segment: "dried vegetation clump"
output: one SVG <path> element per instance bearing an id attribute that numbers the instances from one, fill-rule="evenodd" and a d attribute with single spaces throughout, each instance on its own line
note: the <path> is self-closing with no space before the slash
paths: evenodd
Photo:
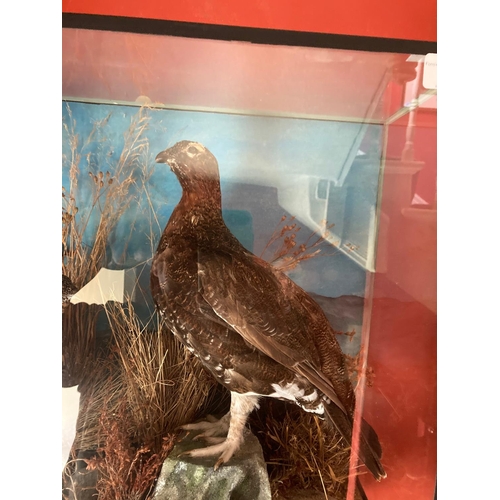
<path id="1" fill-rule="evenodd" d="M 109 160 L 109 168 L 113 173 L 100 171 L 102 164 L 97 157 L 102 157 L 102 145 L 105 141 L 107 125 L 111 115 L 95 123 L 87 137 L 83 138 L 76 132 L 77 125 L 68 105 L 68 120 L 63 123 L 64 140 L 70 146 L 63 158 L 63 163 L 68 172 L 68 186 L 62 190 L 62 274 L 68 276 L 77 288 L 81 288 L 92 279 L 105 264 L 109 238 L 121 217 L 133 201 L 137 188 L 143 187 L 147 177 L 148 140 L 145 136 L 149 118 L 142 110 L 134 117 L 124 136 L 124 147 L 117 160 Z M 97 305 L 78 304 L 71 307 L 66 307 L 63 316 L 63 343 L 62 347 L 63 377 L 63 386 L 69 387 L 77 384 L 90 375 L 89 368 L 97 348 L 96 329 L 97 316 L 100 309 Z"/>
<path id="2" fill-rule="evenodd" d="M 106 309 L 111 330 L 109 349 L 94 361 L 92 373 L 78 386 L 81 393 L 80 409 L 77 425 L 77 433 L 73 447 L 73 456 L 65 470 L 66 484 L 71 483 L 68 479 L 74 474 L 79 450 L 95 450 L 94 457 L 86 461 L 88 470 L 95 470 L 98 474 L 97 491 L 99 500 L 126 500 L 147 498 L 153 487 L 162 464 L 172 446 L 179 426 L 196 419 L 210 402 L 211 390 L 215 384 L 195 358 L 187 359 L 188 355 L 171 333 L 165 330 L 160 322 L 155 329 L 145 327 L 138 319 L 130 302 L 128 304 L 106 303 Z"/>
<path id="3" fill-rule="evenodd" d="M 312 232 L 305 241 L 299 243 L 297 237 L 301 228 L 295 221 L 295 217 L 283 215 L 276 228 L 261 253 L 260 257 L 266 260 L 284 272 L 294 269 L 299 263 L 321 255 L 328 255 L 321 252 L 320 245 L 325 242 L 325 237 L 334 224 L 326 225 L 324 230 L 320 235 L 316 232 Z"/>
<path id="4" fill-rule="evenodd" d="M 160 321 L 152 325 L 144 326 L 135 314 L 132 302 L 127 304 L 107 303 L 106 310 L 112 330 L 116 356 L 121 370 L 122 401 L 126 401 L 129 409 L 129 420 L 134 430 L 136 439 L 142 441 L 151 441 L 159 444 L 166 433 L 174 432 L 180 425 L 192 421 L 203 406 L 209 404 L 211 389 L 217 384 L 203 368 L 200 362 L 190 355 Z"/>
<path id="5" fill-rule="evenodd" d="M 102 445 L 98 448 L 96 456 L 87 460 L 87 471 L 98 470 L 99 478 L 96 485 L 99 500 L 143 500 L 150 495 L 164 460 L 174 445 L 175 435 L 170 433 L 162 438 L 161 447 L 154 443 L 134 443 L 124 423 L 128 421 L 130 414 L 125 404 L 121 404 L 116 413 L 111 413 L 107 410 L 103 411 L 99 419 L 99 428 L 107 431 Z"/>
<path id="6" fill-rule="evenodd" d="M 306 490 L 311 495 L 315 492 L 329 499 L 345 500 L 346 496 L 349 468 L 350 449 L 335 429 L 330 428 L 318 416 L 305 412 L 295 405 L 263 398 L 261 406 L 261 410 L 251 416 L 251 426 L 261 442 L 268 468 L 273 499 L 293 498 L 295 492 Z"/>

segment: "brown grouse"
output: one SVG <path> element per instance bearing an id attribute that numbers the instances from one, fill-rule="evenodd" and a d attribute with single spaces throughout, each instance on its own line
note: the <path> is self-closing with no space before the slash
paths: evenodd
<path id="1" fill-rule="evenodd" d="M 293 402 L 305 410 L 323 416 L 338 429 L 347 442 L 351 442 L 355 396 L 346 372 L 343 355 L 334 334 L 322 310 L 307 293 L 284 274 L 245 249 L 226 227 L 222 217 L 218 163 L 212 153 L 199 143 L 183 141 L 157 155 L 156 161 L 168 164 L 179 180 L 183 191 L 181 200 L 175 208 L 164 231 L 152 264 L 150 281 L 152 294 L 157 307 L 172 331 L 190 351 L 194 353 L 217 380 L 231 391 L 231 404 L 229 413 L 219 421 L 186 425 L 185 429 L 201 429 L 211 446 L 191 451 L 190 456 L 219 456 L 215 467 L 227 462 L 240 446 L 247 417 L 258 404 L 259 398 L 265 396 Z M 381 450 L 376 433 L 363 421 L 359 456 L 377 480 L 387 476 L 380 462 Z M 213 437 L 223 431 L 228 433 L 226 438 Z"/>

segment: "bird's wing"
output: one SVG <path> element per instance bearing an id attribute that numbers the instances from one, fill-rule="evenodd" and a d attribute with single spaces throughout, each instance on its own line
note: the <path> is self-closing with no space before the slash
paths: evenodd
<path id="1" fill-rule="evenodd" d="M 206 251 L 198 249 L 198 269 L 199 291 L 215 313 L 244 338 L 247 342 L 278 362 L 306 378 L 312 383 L 346 413 L 345 407 L 339 399 L 331 382 L 319 369 L 319 358 L 310 327 L 311 318 L 307 311 L 293 295 L 293 287 L 284 287 L 282 281 L 267 264 L 250 254 L 240 254 L 236 257 L 225 251 Z"/>

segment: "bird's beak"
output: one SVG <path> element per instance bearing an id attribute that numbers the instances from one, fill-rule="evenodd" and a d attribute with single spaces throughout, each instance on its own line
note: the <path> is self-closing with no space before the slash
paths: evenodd
<path id="1" fill-rule="evenodd" d="M 170 154 L 169 150 L 164 150 L 157 155 L 155 159 L 156 163 L 168 163 L 168 161 L 170 158 Z"/>

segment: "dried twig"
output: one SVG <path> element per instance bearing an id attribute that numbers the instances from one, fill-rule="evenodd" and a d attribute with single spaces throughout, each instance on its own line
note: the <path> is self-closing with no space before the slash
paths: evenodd
<path id="1" fill-rule="evenodd" d="M 260 255 L 260 257 L 267 260 L 276 267 L 284 272 L 292 270 L 300 263 L 309 259 L 321 256 L 331 256 L 338 252 L 336 248 L 333 252 L 323 253 L 320 247 L 325 241 L 326 236 L 334 224 L 324 224 L 325 228 L 320 235 L 317 231 L 311 232 L 307 238 L 300 244 L 297 237 L 301 227 L 296 224 L 294 216 L 288 217 L 284 214 Z"/>

